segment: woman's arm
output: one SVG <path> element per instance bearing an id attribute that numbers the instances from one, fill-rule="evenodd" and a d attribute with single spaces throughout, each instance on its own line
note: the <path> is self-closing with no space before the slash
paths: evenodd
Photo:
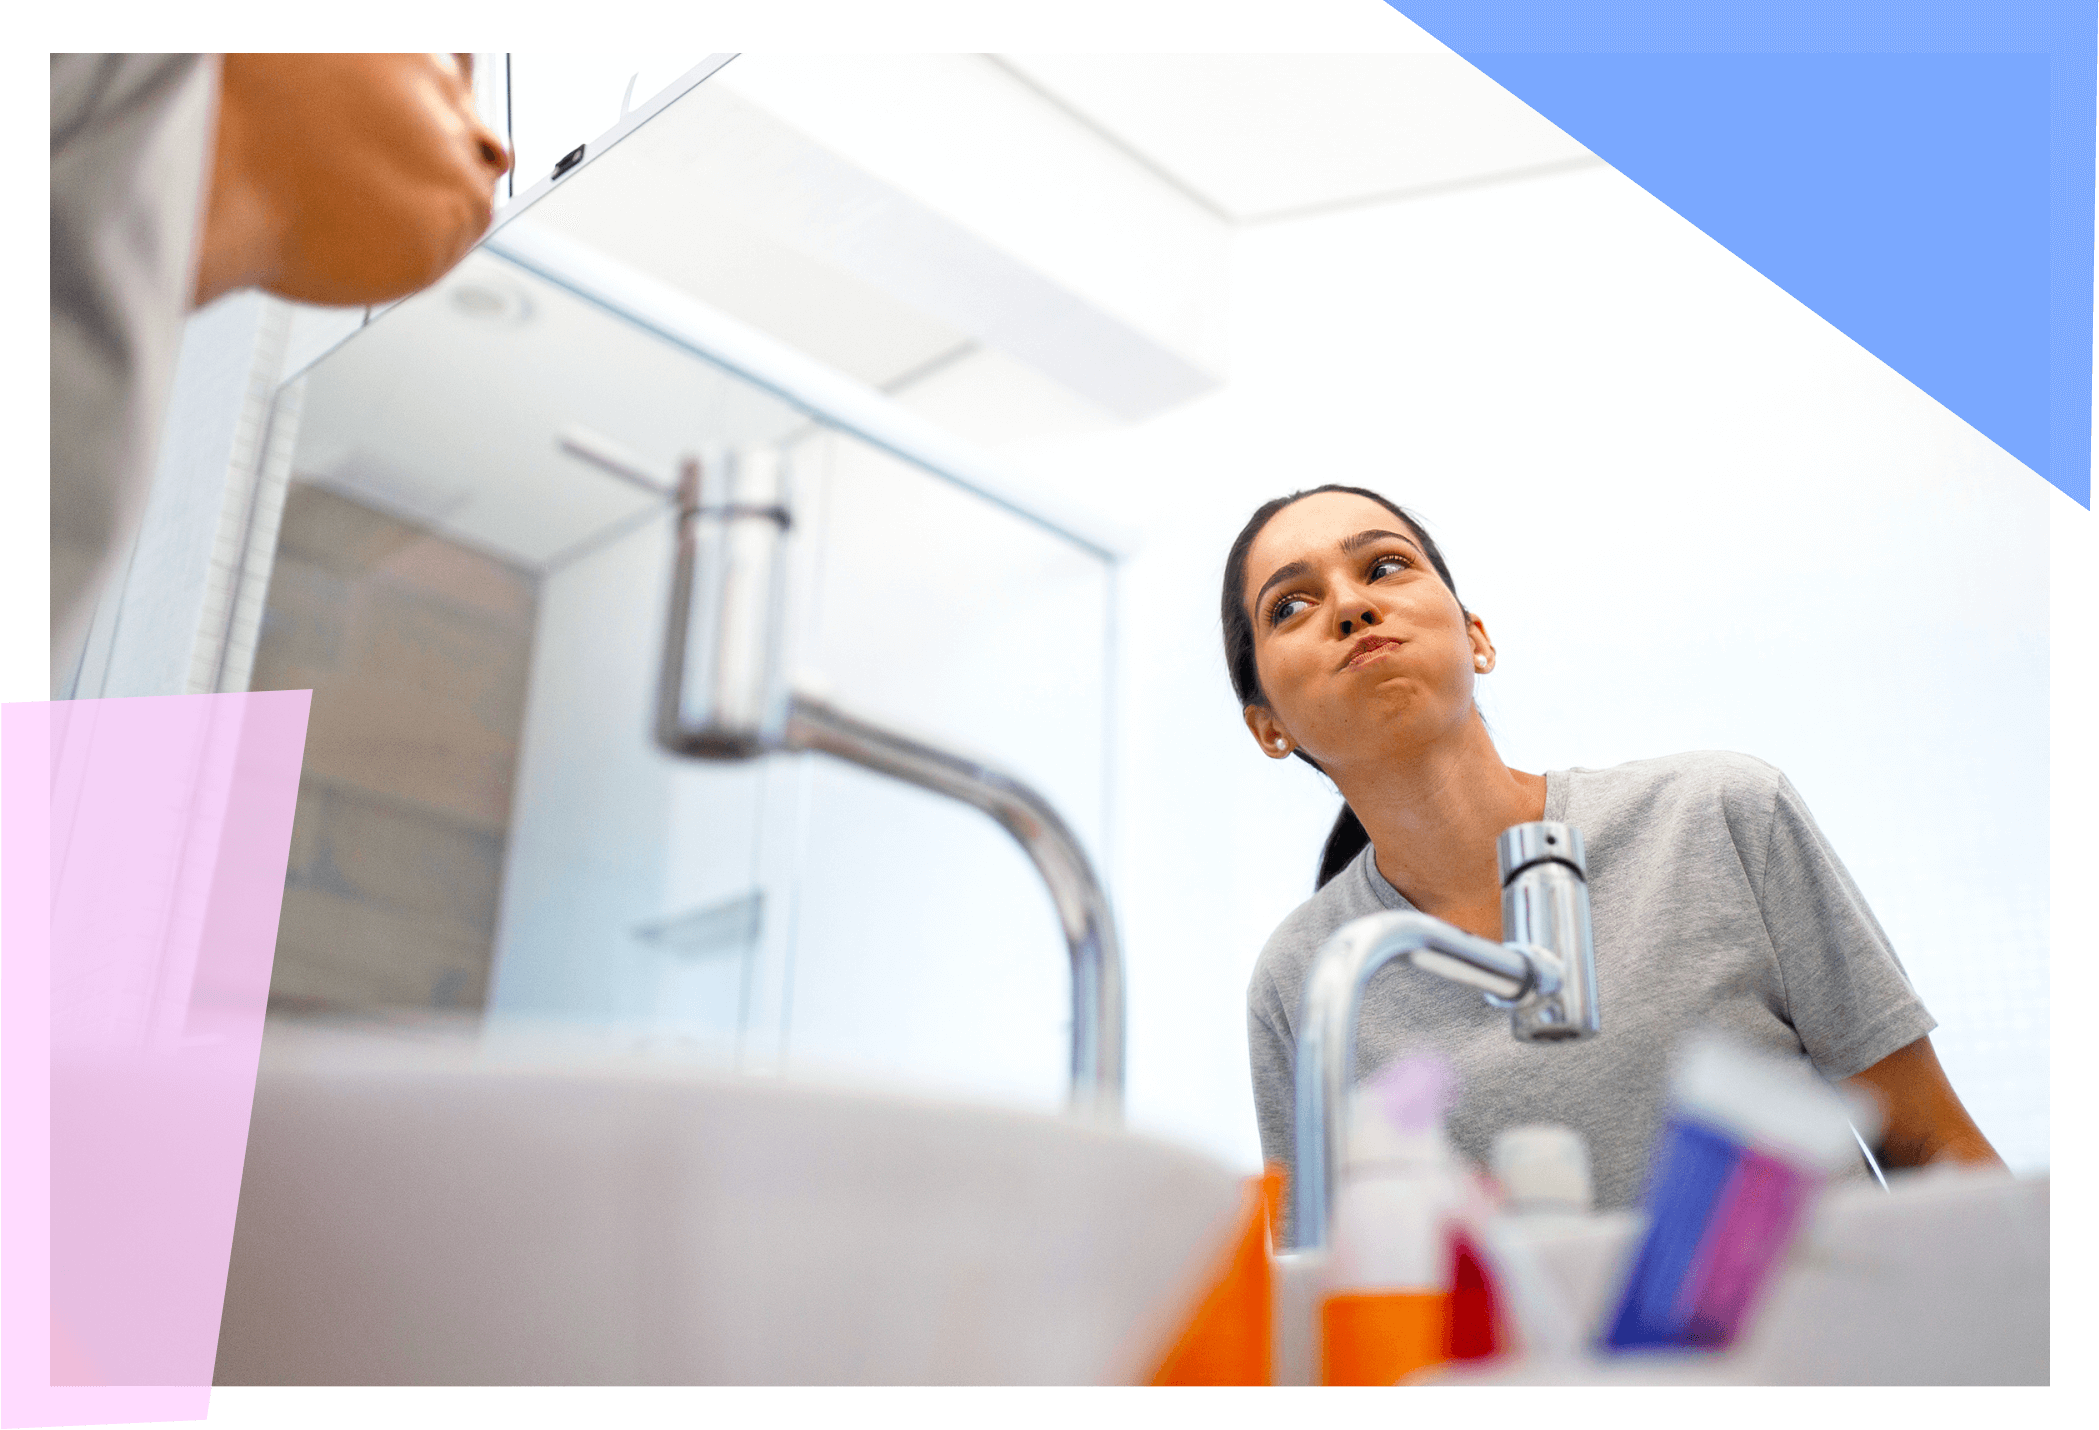
<path id="1" fill-rule="evenodd" d="M 1845 1081 L 1847 1085 L 1871 1091 L 1882 1107 L 1883 1127 L 1879 1157 L 1888 1167 L 1913 1167 L 1936 1161 L 2004 1165 L 1964 1108 L 1935 1055 L 1928 1036 L 1921 1037 Z"/>

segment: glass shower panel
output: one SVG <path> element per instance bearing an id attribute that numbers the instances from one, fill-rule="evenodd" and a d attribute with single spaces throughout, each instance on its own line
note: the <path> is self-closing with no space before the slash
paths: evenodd
<path id="1" fill-rule="evenodd" d="M 667 480 L 681 456 L 759 442 L 783 450 L 795 499 L 788 668 L 834 704 L 1000 763 L 1047 794 L 1105 868 L 1113 564 L 1077 540 L 829 424 L 670 340 L 485 252 L 432 290 L 386 312 L 307 373 L 290 508 L 257 659 L 257 688 L 311 685 L 317 691 L 279 970 L 301 971 L 278 1006 L 481 1008 L 489 1032 L 552 1025 L 623 1046 L 761 1069 L 888 1079 L 1057 1107 L 1068 1075 L 1069 970 L 1046 892 L 1019 848 L 985 816 L 813 754 L 713 765 L 664 755 L 649 733 L 672 558 L 672 525 L 661 497 L 578 459 L 563 443 L 618 449 Z M 494 639 L 487 591 L 500 594 L 501 661 L 475 643 Z"/>

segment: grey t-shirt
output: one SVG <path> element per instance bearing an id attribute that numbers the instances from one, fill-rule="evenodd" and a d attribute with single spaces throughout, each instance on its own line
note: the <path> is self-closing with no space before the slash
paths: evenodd
<path id="1" fill-rule="evenodd" d="M 1462 1085 L 1449 1130 L 1461 1155 L 1485 1163 L 1496 1131 L 1520 1123 L 1560 1123 L 1578 1130 L 1589 1144 L 1599 1208 L 1636 1204 L 1663 1109 L 1673 1051 L 1682 1035 L 1702 1026 L 1779 1054 L 1806 1058 L 1828 1080 L 1848 1078 L 1929 1032 L 1936 1024 L 1914 993 L 1884 933 L 1793 787 L 1777 769 L 1748 755 L 1701 751 L 1594 769 L 1549 771 L 1544 818 L 1578 827 L 1587 852 L 1601 1032 L 1577 1043 L 1525 1044 L 1511 1037 L 1508 1014 L 1486 1006 L 1477 992 L 1396 964 L 1378 973 L 1365 991 L 1356 1047 L 1359 1080 L 1404 1052 L 1435 1048 L 1451 1059 Z M 1329 935 L 1356 916 L 1411 906 L 1381 875 L 1368 848 L 1275 930 L 1257 962 L 1249 988 L 1248 1024 L 1254 1093 L 1264 1156 L 1292 1164 L 1294 1031 L 1309 962 Z"/>

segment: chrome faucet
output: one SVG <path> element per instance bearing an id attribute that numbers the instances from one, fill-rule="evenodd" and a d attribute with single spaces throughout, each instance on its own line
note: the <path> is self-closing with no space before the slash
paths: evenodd
<path id="1" fill-rule="evenodd" d="M 793 520 L 782 459 L 773 447 L 746 447 L 715 461 L 685 460 L 676 485 L 677 551 L 658 701 L 656 740 L 673 754 L 710 759 L 747 759 L 778 751 L 819 751 L 972 805 L 990 815 L 1019 842 L 1048 886 L 1069 950 L 1072 979 L 1071 1108 L 1075 1113 L 1115 1124 L 1121 1120 L 1124 1083 L 1124 976 L 1114 922 L 1103 887 L 1074 834 L 1044 798 L 1018 779 L 996 768 L 874 724 L 792 688 L 785 672 L 786 537 Z"/>
<path id="2" fill-rule="evenodd" d="M 1495 943 L 1418 912 L 1388 912 L 1357 918 L 1336 931 L 1319 950 L 1307 977 L 1298 1018 L 1295 1070 L 1293 1233 L 1298 1252 L 1318 1251 L 1326 1247 L 1335 1193 L 1332 1173 L 1345 1162 L 1346 1110 L 1354 1079 L 1357 1022 L 1363 993 L 1370 977 L 1395 958 L 1407 958 L 1416 969 L 1479 989 L 1489 1004 L 1510 1011 L 1513 1035 L 1520 1041 L 1563 1041 L 1589 1037 L 1600 1030 L 1584 847 L 1578 830 L 1564 823 L 1536 822 L 1511 827 L 1498 838 L 1504 943 Z"/>

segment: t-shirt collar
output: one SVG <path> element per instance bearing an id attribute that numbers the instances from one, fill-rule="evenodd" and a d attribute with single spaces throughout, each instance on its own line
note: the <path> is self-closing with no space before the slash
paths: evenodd
<path id="1" fill-rule="evenodd" d="M 1374 847 L 1367 844 L 1354 861 L 1354 868 L 1366 882 L 1370 893 L 1382 907 L 1393 910 L 1412 910 L 1413 906 L 1403 896 L 1382 874 L 1376 866 Z M 1566 770 L 1549 770 L 1545 773 L 1546 795 L 1543 818 L 1548 821 L 1564 822 L 1567 799 Z"/>

